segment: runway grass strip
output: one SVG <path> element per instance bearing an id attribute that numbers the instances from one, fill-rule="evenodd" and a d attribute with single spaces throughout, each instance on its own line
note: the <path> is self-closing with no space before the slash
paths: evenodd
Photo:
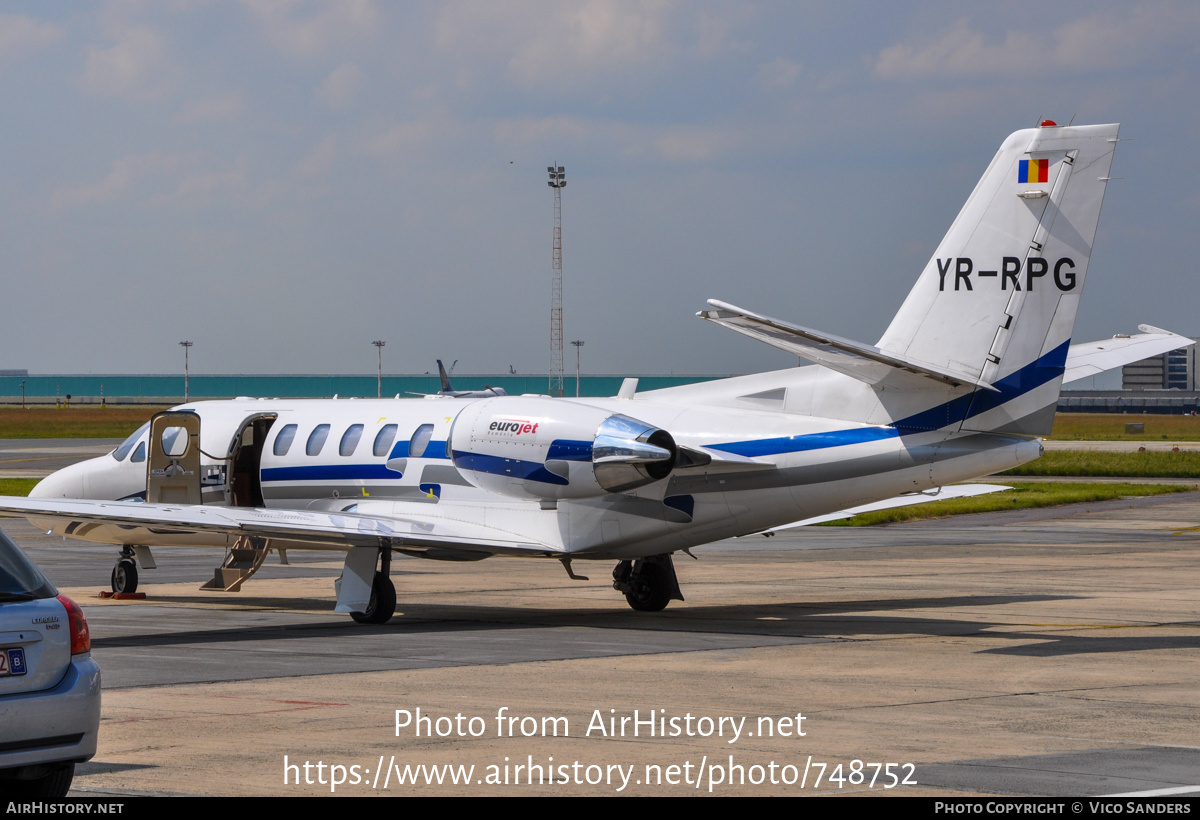
<path id="1" fill-rule="evenodd" d="M 84 407 L 58 408 L 51 406 L 42 406 L 25 408 L 6 406 L 0 408 L 0 438 L 31 439 L 44 438 L 125 438 L 163 408 L 154 406 Z"/>
<path id="2" fill-rule="evenodd" d="M 1040 476 L 1159 477 L 1189 479 L 1200 478 L 1200 450 L 1128 452 L 1113 452 L 1070 450 L 1046 452 L 1041 458 L 1001 474 L 1003 476 Z"/>
<path id="3" fill-rule="evenodd" d="M 818 526 L 866 526 L 949 517 L 955 515 L 1057 506 L 1076 503 L 1104 501 L 1125 497 L 1143 496 L 1192 491 L 1197 489 L 1197 485 L 1166 485 L 1111 483 L 1058 483 L 1007 482 L 1014 489 L 968 498 L 951 499 L 912 506 L 861 514 L 850 519 L 826 523 Z"/>
<path id="4" fill-rule="evenodd" d="M 1063 413 L 1056 414 L 1052 433 L 1048 438 L 1052 440 L 1075 441 L 1125 440 L 1134 441 L 1200 441 L 1200 416 L 1148 414 L 1113 414 Z M 1125 433 L 1126 423 L 1142 423 L 1145 430 L 1141 433 Z"/>
<path id="5" fill-rule="evenodd" d="M 35 478 L 2 478 L 0 481 L 0 495 L 26 497 L 32 489 L 40 480 Z"/>

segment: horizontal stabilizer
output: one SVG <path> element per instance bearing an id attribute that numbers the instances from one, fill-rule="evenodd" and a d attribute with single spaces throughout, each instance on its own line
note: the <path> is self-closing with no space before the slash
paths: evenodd
<path id="1" fill-rule="evenodd" d="M 933 491 L 910 493 L 888 499 L 806 519 L 766 530 L 763 534 L 771 534 L 781 531 L 831 521 L 847 519 L 863 513 L 915 505 L 956 498 L 973 497 L 1012 489 L 1012 487 L 994 484 L 962 484 L 937 488 Z"/>
<path id="2" fill-rule="evenodd" d="M 1105 340 L 1071 345 L 1066 359 L 1064 383 L 1068 383 L 1167 352 L 1195 344 L 1192 339 L 1148 325 L 1138 325 L 1141 333 L 1130 336 L 1121 334 Z"/>
<path id="3" fill-rule="evenodd" d="M 699 317 L 869 384 L 876 384 L 898 370 L 953 386 L 972 385 L 995 391 L 994 387 L 981 381 L 976 375 L 927 364 L 897 354 L 884 352 L 879 348 L 788 323 L 716 300 L 708 300 L 708 304 L 716 309 L 698 312 Z"/>

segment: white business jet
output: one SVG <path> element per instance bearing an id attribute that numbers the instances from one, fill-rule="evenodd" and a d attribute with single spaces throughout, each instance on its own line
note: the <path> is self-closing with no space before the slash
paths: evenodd
<path id="1" fill-rule="evenodd" d="M 45 478 L 27 499 L 0 498 L 0 511 L 21 514 L 56 533 L 122 547 L 111 581 L 114 591 L 135 590 L 139 571 L 154 568 L 153 546 L 225 548 L 227 557 L 206 588 L 238 589 L 272 550 L 333 549 L 346 554 L 337 589 L 337 609 L 362 622 L 383 623 L 395 613 L 395 590 L 389 576 L 393 553 L 450 561 L 515 556 L 559 560 L 573 579 L 572 560 L 615 561 L 614 585 L 637 611 L 657 611 L 681 596 L 672 553 L 718 539 L 764 532 L 906 494 L 916 502 L 934 488 L 1013 467 L 1040 456 L 1063 382 L 1181 346 L 1190 340 L 1158 329 L 1079 347 L 1070 344 L 1119 126 L 1058 126 L 1047 123 L 1009 135 L 878 343 L 862 344 L 714 300 L 699 317 L 812 361 L 811 366 L 639 393 L 631 378 L 614 398 L 452 395 L 386 400 L 236 400 L 192 402 L 159 414 L 108 455 L 80 463 Z"/>

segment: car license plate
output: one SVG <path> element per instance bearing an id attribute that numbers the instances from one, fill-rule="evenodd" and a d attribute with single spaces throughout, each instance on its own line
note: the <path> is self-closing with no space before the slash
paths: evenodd
<path id="1" fill-rule="evenodd" d="M 23 648 L 12 648 L 10 649 L 0 650 L 0 676 L 15 676 L 27 674 L 24 652 Z"/>

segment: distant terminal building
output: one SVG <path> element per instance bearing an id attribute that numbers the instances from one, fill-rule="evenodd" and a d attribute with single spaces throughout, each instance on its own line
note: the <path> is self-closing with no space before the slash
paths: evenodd
<path id="1" fill-rule="evenodd" d="M 1122 368 L 1122 390 L 1177 390 L 1194 391 L 1200 388 L 1197 369 L 1197 345 L 1179 349 L 1127 365 Z"/>
<path id="2" fill-rule="evenodd" d="M 0 369 L 0 377 L 5 377 L 24 378 L 28 376 L 28 369 Z"/>

